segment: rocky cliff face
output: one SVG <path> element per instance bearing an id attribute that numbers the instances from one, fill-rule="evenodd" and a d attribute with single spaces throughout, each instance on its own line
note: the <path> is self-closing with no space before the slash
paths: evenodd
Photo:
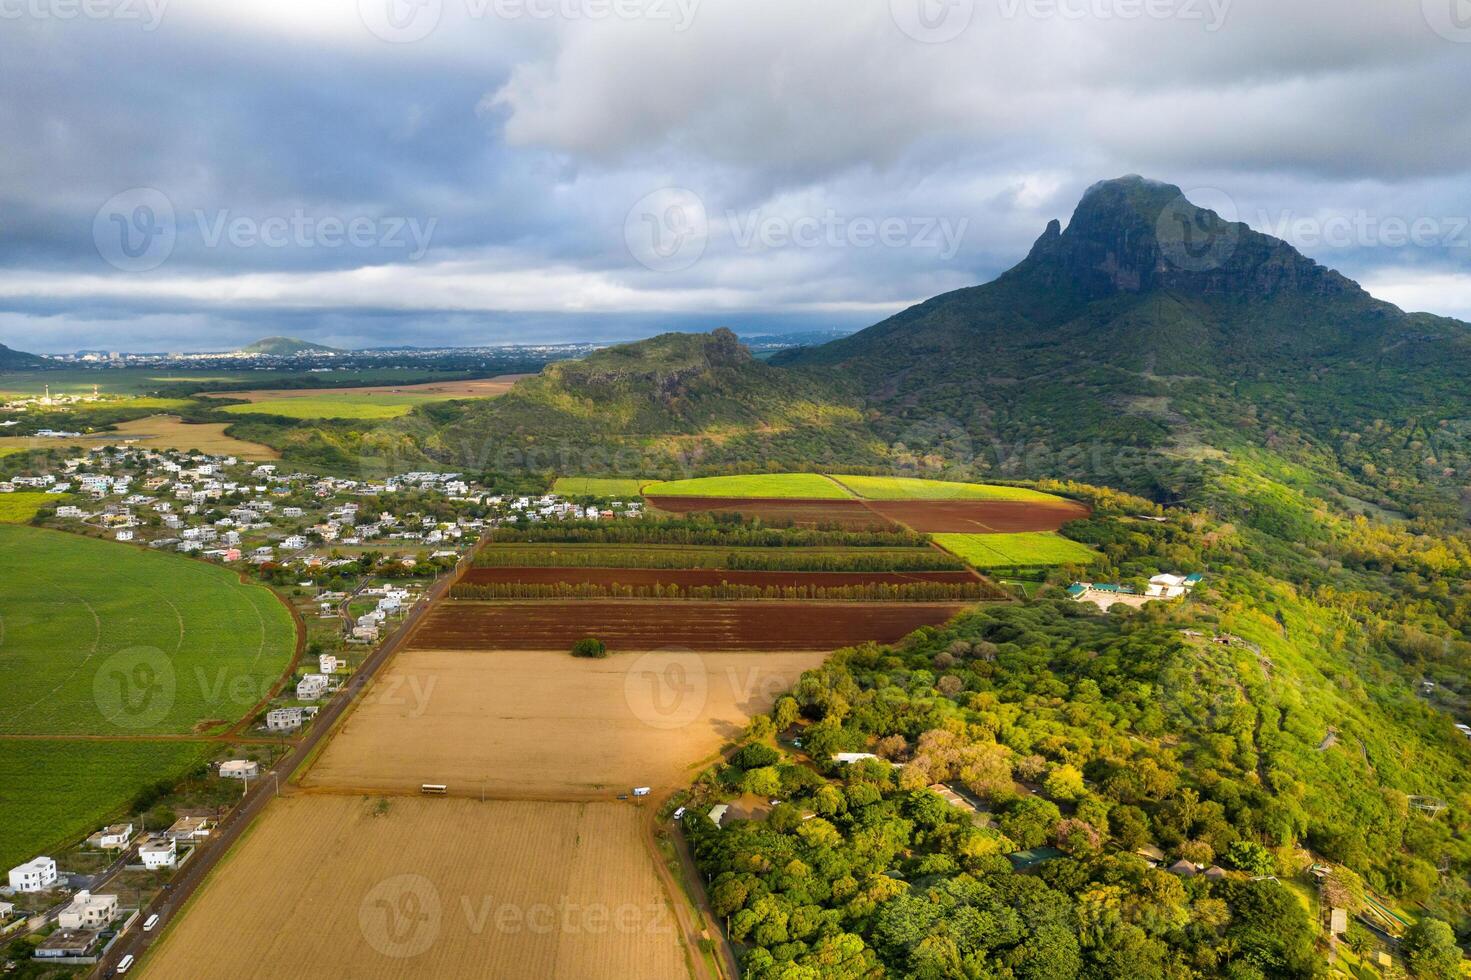
<path id="1" fill-rule="evenodd" d="M 1286 243 L 1190 203 L 1178 187 L 1133 175 L 1093 185 L 1080 201 L 1065 231 L 1055 219 L 1036 242 L 1027 259 L 1008 275 L 1076 291 L 1082 298 L 1097 299 L 1119 292 L 1136 293 L 1164 290 L 1203 295 L 1271 296 L 1286 291 L 1317 295 L 1362 293 L 1355 283 L 1307 258 Z"/>

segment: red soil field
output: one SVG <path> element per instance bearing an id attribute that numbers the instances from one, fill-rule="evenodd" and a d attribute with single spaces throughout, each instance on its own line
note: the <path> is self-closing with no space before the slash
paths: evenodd
<path id="1" fill-rule="evenodd" d="M 445 599 L 434 606 L 411 640 L 411 648 L 462 650 L 567 650 L 577 640 L 590 635 L 603 639 L 613 651 L 655 650 L 671 647 L 705 650 L 825 651 L 869 641 L 893 643 L 921 626 L 941 624 L 968 607 L 962 603 L 844 603 L 759 601 L 727 602 L 629 600 L 477 602 Z"/>
<path id="2" fill-rule="evenodd" d="M 850 529 L 887 529 L 889 522 L 869 509 L 866 501 L 855 499 L 813 499 L 688 497 L 652 496 L 644 498 L 649 506 L 660 511 L 683 514 L 700 512 L 733 513 L 774 523 L 790 522 L 798 526 L 830 525 Z"/>
<path id="3" fill-rule="evenodd" d="M 646 500 L 652 508 L 671 513 L 713 512 L 736 513 L 775 522 L 789 521 L 806 526 L 825 524 L 852 529 L 886 527 L 898 522 L 919 533 L 994 533 L 1028 531 L 1055 531 L 1068 521 L 1086 517 L 1091 511 L 1084 505 L 1068 501 L 1051 502 L 952 500 L 908 500 L 886 501 L 853 499 L 805 500 L 758 498 L 650 497 Z"/>
<path id="4" fill-rule="evenodd" d="M 1085 505 L 1067 501 L 1044 503 L 1025 501 L 933 501 L 864 501 L 874 512 L 921 533 L 996 533 L 1030 531 L 1056 531 L 1066 522 L 1087 517 L 1091 512 Z"/>
<path id="5" fill-rule="evenodd" d="M 965 583 L 977 581 L 978 576 L 969 571 L 909 572 L 805 572 L 703 569 L 640 569 L 583 567 L 561 568 L 537 567 L 480 567 L 468 569 L 458 581 L 469 584 L 516 583 L 543 584 L 573 584 L 649 586 L 660 584 L 676 584 L 682 586 L 718 586 L 723 583 L 734 585 L 839 587 L 851 585 L 913 583 L 918 582 Z"/>

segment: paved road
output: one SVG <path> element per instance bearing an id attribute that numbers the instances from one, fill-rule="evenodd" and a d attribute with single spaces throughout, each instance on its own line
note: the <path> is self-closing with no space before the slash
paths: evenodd
<path id="1" fill-rule="evenodd" d="M 118 961 L 126 955 L 140 956 L 162 932 L 171 914 L 181 908 L 278 791 L 280 779 L 288 779 L 300 764 L 307 759 L 339 719 L 359 697 L 375 673 L 392 657 L 435 601 L 441 598 L 477 549 L 471 548 L 452 572 L 439 579 L 410 610 L 398 627 L 351 677 L 343 690 L 319 712 L 306 736 L 271 769 L 263 773 L 245 795 L 244 799 L 223 819 L 204 845 L 177 873 L 137 919 L 138 925 L 119 938 L 107 955 L 96 964 L 91 977 L 111 976 Z M 154 913 L 161 918 L 154 932 L 142 932 L 141 923 Z"/>

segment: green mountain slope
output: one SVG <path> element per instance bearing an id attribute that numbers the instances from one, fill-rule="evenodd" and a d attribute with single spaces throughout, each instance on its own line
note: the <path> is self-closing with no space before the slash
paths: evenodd
<path id="1" fill-rule="evenodd" d="M 1130 177 L 1098 184 L 1083 197 L 1065 231 L 1052 222 L 1023 262 L 991 283 L 938 296 L 846 339 L 776 357 L 774 363 L 843 373 L 859 380 L 885 440 L 942 456 L 948 464 L 970 472 L 1030 476 L 1067 474 L 1170 498 L 1198 484 L 1201 462 L 1242 442 L 1300 441 L 1333 458 L 1336 467 L 1375 485 L 1374 496 L 1392 489 L 1364 466 L 1389 447 L 1399 468 L 1420 464 L 1394 446 L 1427 439 L 1444 445 L 1421 456 L 1463 458 L 1464 380 L 1471 368 L 1471 328 L 1457 321 L 1403 311 L 1371 297 L 1351 281 L 1301 255 L 1289 245 L 1191 205 L 1176 187 Z M 1421 477 L 1447 491 L 1454 483 L 1425 472 Z"/>
<path id="2" fill-rule="evenodd" d="M 52 362 L 45 358 L 10 348 L 0 343 L 0 371 L 23 371 L 43 369 L 52 366 Z"/>
<path id="3" fill-rule="evenodd" d="M 683 474 L 698 469 L 807 469 L 830 461 L 881 462 L 880 448 L 873 444 L 857 399 L 822 379 L 775 368 L 753 357 L 730 330 L 721 329 L 709 334 L 666 334 L 641 342 L 607 349 L 582 360 L 554 363 L 498 399 L 463 403 L 442 410 L 447 421 L 429 441 L 427 452 L 444 462 L 462 466 L 480 465 L 507 471 L 547 471 L 565 474 L 614 473 L 649 476 Z"/>

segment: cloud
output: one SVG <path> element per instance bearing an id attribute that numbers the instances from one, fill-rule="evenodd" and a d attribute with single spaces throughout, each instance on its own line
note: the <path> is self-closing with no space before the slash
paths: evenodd
<path id="1" fill-rule="evenodd" d="M 412 34 L 384 37 L 379 0 L 314 4 L 171 0 L 154 26 L 123 19 L 10 18 L 0 34 L 0 306 L 8 343 L 25 347 L 28 331 L 66 320 L 69 338 L 102 315 L 117 343 L 172 337 L 202 348 L 273 317 L 341 343 L 379 341 L 399 328 L 420 338 L 571 333 L 677 322 L 865 322 L 935 293 L 989 279 L 1019 260 L 1050 217 L 1066 218 L 1082 190 L 1099 178 L 1140 171 L 1229 202 L 1241 218 L 1384 292 L 1442 312 L 1464 312 L 1454 288 L 1471 253 L 1447 234 L 1403 245 L 1378 232 L 1338 239 L 1320 233 L 1340 218 L 1432 220 L 1448 229 L 1471 210 L 1464 146 L 1471 141 L 1471 48 L 1435 32 L 1418 2 L 1222 0 L 952 0 L 938 21 L 919 19 L 919 0 L 439 0 L 415 7 Z M 169 201 L 175 221 L 167 257 L 147 270 L 110 265 L 95 230 L 119 228 L 99 207 L 133 188 L 152 188 Z M 640 202 L 674 192 L 699 203 L 701 254 L 655 263 L 630 233 L 684 213 L 639 214 Z M 256 232 L 300 219 L 316 228 L 367 220 L 380 234 L 348 247 L 316 233 L 268 244 L 220 232 L 238 222 Z M 384 240 L 393 222 L 433 229 L 420 251 Z M 930 247 L 917 232 L 926 223 L 948 229 L 950 247 Z M 875 245 L 864 229 L 898 224 L 909 231 Z"/>

